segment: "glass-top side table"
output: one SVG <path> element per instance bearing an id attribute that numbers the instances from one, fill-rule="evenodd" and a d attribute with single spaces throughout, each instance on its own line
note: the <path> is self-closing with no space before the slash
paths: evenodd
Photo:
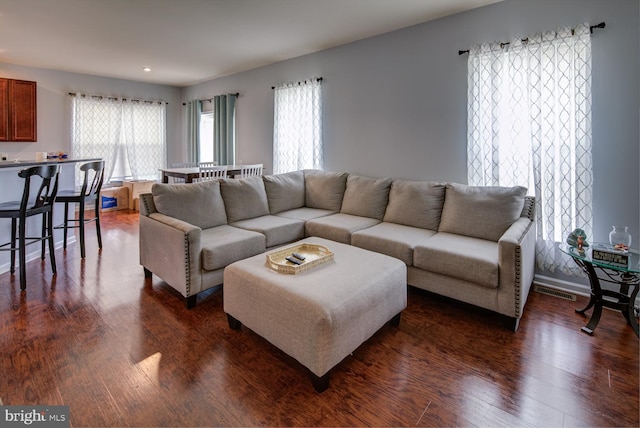
<path id="1" fill-rule="evenodd" d="M 561 243 L 560 250 L 572 257 L 575 262 L 587 273 L 591 288 L 590 299 L 586 307 L 575 312 L 582 314 L 593 307 L 594 309 L 588 324 L 581 329 L 584 333 L 592 334 L 600 319 L 603 307 L 620 310 L 623 315 L 634 331 L 640 338 L 638 322 L 634 312 L 634 303 L 640 288 L 640 253 L 634 249 L 628 250 L 629 262 L 627 266 L 623 267 L 592 258 L 592 247 L 587 247 L 584 252 L 579 252 L 577 248 Z M 602 289 L 600 281 L 619 285 L 619 291 Z"/>

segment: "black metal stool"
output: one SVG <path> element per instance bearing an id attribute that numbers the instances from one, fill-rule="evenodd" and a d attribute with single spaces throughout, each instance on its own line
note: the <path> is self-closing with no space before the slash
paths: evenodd
<path id="1" fill-rule="evenodd" d="M 10 273 L 15 273 L 15 251 L 19 252 L 20 276 L 20 290 L 26 290 L 26 246 L 38 242 L 42 242 L 41 259 L 45 258 L 45 241 L 48 241 L 51 266 L 53 274 L 57 273 L 55 258 L 55 252 L 53 234 L 53 206 L 57 192 L 60 165 L 43 165 L 26 168 L 20 171 L 17 176 L 25 179 L 23 194 L 21 201 L 12 201 L 0 203 L 0 218 L 11 218 L 11 242 L 0 245 L 0 251 L 11 251 L 11 262 Z M 26 219 L 35 215 L 42 215 L 42 222 L 41 237 L 26 237 Z M 30 198 L 32 177 L 38 175 L 42 180 L 35 198 Z"/>
<path id="2" fill-rule="evenodd" d="M 67 246 L 67 230 L 70 228 L 79 228 L 80 236 L 80 242 L 81 258 L 85 258 L 85 230 L 84 225 L 92 221 L 96 221 L 96 229 L 99 248 L 102 248 L 101 232 L 100 227 L 100 209 L 99 198 L 104 176 L 104 161 L 95 161 L 86 163 L 80 166 L 80 170 L 84 172 L 83 184 L 80 191 L 70 190 L 61 190 L 57 196 L 55 202 L 64 203 L 64 224 L 55 227 L 55 229 L 64 229 L 64 237 L 63 246 L 65 250 Z M 86 202 L 95 201 L 95 215 L 91 218 L 85 218 L 85 208 Z M 78 218 L 68 219 L 69 204 L 74 203 L 79 204 L 79 209 Z M 75 225 L 69 226 L 69 222 L 75 222 Z"/>

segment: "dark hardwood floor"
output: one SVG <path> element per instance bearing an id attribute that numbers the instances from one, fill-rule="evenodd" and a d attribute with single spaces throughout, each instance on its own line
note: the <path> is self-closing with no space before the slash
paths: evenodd
<path id="1" fill-rule="evenodd" d="M 28 263 L 27 292 L 20 293 L 18 277 L 0 274 L 0 399 L 4 405 L 70 405 L 71 426 L 527 426 L 552 427 L 577 426 L 639 426 L 639 342 L 621 314 L 606 309 L 593 337 L 579 331 L 587 319 L 573 312 L 587 303 L 581 296 L 574 302 L 531 292 L 518 333 L 504 330 L 499 316 L 410 288 L 408 306 L 398 327 L 386 326 L 333 370 L 330 388 L 322 394 L 315 393 L 304 367 L 249 330 L 233 331 L 228 327 L 222 304 L 222 288 L 199 297 L 197 307 L 187 311 L 183 299 L 157 277 L 146 281 L 138 261 L 138 214 L 131 210 L 103 214 L 103 250 L 99 253 L 93 228 L 87 231 L 87 258 L 81 261 L 77 243 L 57 252 L 58 274 L 52 277 L 48 260 Z"/>

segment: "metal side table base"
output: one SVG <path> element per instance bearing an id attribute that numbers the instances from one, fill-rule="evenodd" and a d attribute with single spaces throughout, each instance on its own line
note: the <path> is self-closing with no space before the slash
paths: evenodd
<path id="1" fill-rule="evenodd" d="M 591 290 L 590 299 L 586 307 L 574 312 L 584 315 L 587 310 L 593 308 L 593 312 L 586 326 L 580 330 L 592 336 L 600 320 L 603 307 L 619 310 L 633 330 L 637 337 L 640 337 L 638 321 L 634 312 L 634 304 L 640 288 L 640 276 L 637 271 L 637 267 L 625 268 L 610 266 L 605 263 L 594 261 L 588 255 L 575 253 L 571 248 L 563 247 L 562 251 L 570 255 L 576 263 L 588 274 Z M 619 291 L 608 290 L 601 287 L 600 280 L 619 286 Z M 601 279 L 598 275 L 596 269 L 604 275 Z M 631 286 L 631 294 L 628 293 Z"/>

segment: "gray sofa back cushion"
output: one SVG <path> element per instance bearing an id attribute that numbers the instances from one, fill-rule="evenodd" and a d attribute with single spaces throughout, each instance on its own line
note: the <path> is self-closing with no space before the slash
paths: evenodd
<path id="1" fill-rule="evenodd" d="M 504 233 L 520 216 L 522 212 L 527 189 L 521 186 L 509 187 L 487 186 L 475 187 L 452 183 L 446 185 L 445 201 L 439 231 L 468 236 L 497 242 Z"/>
<path id="2" fill-rule="evenodd" d="M 339 212 L 341 207 L 346 185 L 348 174 L 344 173 L 318 170 L 304 170 L 305 182 L 305 207 L 329 210 L 335 212 Z"/>
<path id="3" fill-rule="evenodd" d="M 267 197 L 262 176 L 255 176 L 241 179 L 222 179 L 220 186 L 222 196 L 226 210 L 228 221 L 230 223 L 270 214 Z"/>
<path id="4" fill-rule="evenodd" d="M 305 186 L 304 173 L 301 171 L 288 172 L 288 173 L 273 175 L 264 175 L 263 179 L 268 201 L 269 209 L 271 214 L 276 214 L 285 211 L 300 208 L 305 206 Z"/>
<path id="5" fill-rule="evenodd" d="M 384 217 L 383 221 L 437 231 L 439 226 L 445 197 L 445 183 L 435 182 L 427 182 L 399 180 L 394 180 L 391 186 L 389 197 L 389 202 Z"/>
<path id="6" fill-rule="evenodd" d="M 347 182 L 341 209 L 341 213 L 365 217 L 382 220 L 384 216 L 386 207 L 389 199 L 389 192 L 392 181 L 390 178 L 375 178 L 352 175 L 348 175 Z"/>
<path id="7" fill-rule="evenodd" d="M 220 190 L 220 184 L 216 179 L 204 182 L 185 184 L 163 184 L 159 183 L 153 184 L 152 189 L 153 200 L 158 212 L 168 216 L 176 218 L 203 229 L 219 226 L 227 223 L 227 217 L 224 204 Z"/>

